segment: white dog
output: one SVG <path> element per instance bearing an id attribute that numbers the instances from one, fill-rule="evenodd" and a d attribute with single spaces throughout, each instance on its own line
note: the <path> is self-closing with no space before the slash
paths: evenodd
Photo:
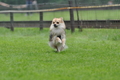
<path id="1" fill-rule="evenodd" d="M 57 50 L 57 52 L 59 52 L 65 49 L 66 47 L 65 43 L 66 41 L 65 28 L 66 28 L 65 24 L 63 20 L 63 18 L 54 18 L 52 21 L 52 23 L 50 27 L 50 32 L 49 41 L 49 45 L 53 48 Z"/>

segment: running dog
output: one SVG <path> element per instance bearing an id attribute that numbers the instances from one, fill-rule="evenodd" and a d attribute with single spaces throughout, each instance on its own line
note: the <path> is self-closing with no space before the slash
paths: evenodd
<path id="1" fill-rule="evenodd" d="M 64 18 L 54 18 L 52 21 L 50 28 L 50 32 L 49 41 L 49 46 L 57 50 L 57 52 L 59 52 L 65 49 L 66 47 L 66 43 L 65 45 L 66 41 L 66 37 L 65 32 L 66 27 L 64 22 L 63 19 Z"/>

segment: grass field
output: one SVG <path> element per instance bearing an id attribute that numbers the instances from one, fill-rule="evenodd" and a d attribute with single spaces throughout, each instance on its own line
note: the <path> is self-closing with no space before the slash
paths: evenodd
<path id="1" fill-rule="evenodd" d="M 15 32 L 12 32 L 8 29 L 4 28 L 0 28 L 0 80 L 119 80 L 120 78 L 120 30 L 118 29 L 84 29 L 83 32 L 78 32 L 76 29 L 76 33 L 71 34 L 69 30 L 66 31 L 67 40 L 67 44 L 69 48 L 62 52 L 58 53 L 57 53 L 52 49 L 48 46 L 48 42 L 49 30 L 45 28 L 41 31 L 40 32 L 38 28 L 15 28 Z"/>
<path id="2" fill-rule="evenodd" d="M 79 10 L 79 15 L 81 20 L 106 20 L 110 19 L 115 20 L 120 20 L 120 10 L 81 10 L 80 12 Z M 55 17 L 63 17 L 65 21 L 66 20 L 70 20 L 69 13 L 69 11 L 59 11 L 55 12 L 56 11 L 52 12 L 45 12 L 44 15 L 44 20 L 51 20 Z M 26 21 L 35 20 L 39 20 L 39 14 L 37 13 L 35 13 L 30 16 L 25 16 L 25 13 L 21 13 L 20 15 L 20 13 L 16 13 L 15 15 L 14 13 L 14 20 L 17 21 Z M 0 18 L 0 21 L 9 21 L 10 20 L 9 15 L 8 13 L 7 17 L 5 14 L 0 14 L 0 17 L 4 17 L 5 18 Z M 74 16 L 75 20 L 77 20 L 76 11 L 74 11 Z"/>

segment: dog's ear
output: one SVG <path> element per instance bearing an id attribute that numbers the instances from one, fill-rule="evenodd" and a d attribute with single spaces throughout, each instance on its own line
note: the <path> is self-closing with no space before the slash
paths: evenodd
<path id="1" fill-rule="evenodd" d="M 53 18 L 53 20 L 56 20 L 58 18 Z"/>
<path id="2" fill-rule="evenodd" d="M 53 18 L 53 20 L 55 19 L 57 18 Z"/>
<path id="3" fill-rule="evenodd" d="M 53 18 L 52 22 L 56 21 L 57 18 Z"/>
<path id="4" fill-rule="evenodd" d="M 63 17 L 58 18 L 60 19 L 63 26 L 62 26 L 64 30 L 66 27 L 66 26 L 64 22 Z"/>
<path id="5" fill-rule="evenodd" d="M 62 24 L 64 22 L 63 19 L 63 17 L 60 17 Z"/>
<path id="6" fill-rule="evenodd" d="M 63 17 L 59 17 L 61 18 L 62 21 L 63 19 Z"/>

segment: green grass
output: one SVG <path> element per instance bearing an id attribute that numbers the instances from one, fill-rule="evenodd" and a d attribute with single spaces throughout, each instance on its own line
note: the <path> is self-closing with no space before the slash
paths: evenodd
<path id="1" fill-rule="evenodd" d="M 48 43 L 49 29 L 45 29 L 41 31 L 40 32 L 38 28 L 15 28 L 15 32 L 12 32 L 8 29 L 4 28 L 0 28 L 0 80 L 119 80 L 120 78 L 120 30 L 118 29 L 84 29 L 83 32 L 79 32 L 78 33 L 77 28 L 75 33 L 71 34 L 69 30 L 66 31 L 67 40 L 67 44 L 69 48 L 62 52 L 58 53 L 56 53 L 53 49 L 48 46 Z"/>
<path id="2" fill-rule="evenodd" d="M 119 20 L 120 18 L 120 10 L 81 10 L 80 12 L 79 10 L 79 15 L 81 20 L 109 20 L 107 19 L 115 20 Z M 50 20 L 50 22 L 53 18 L 58 17 L 63 17 L 65 21 L 66 20 L 70 20 L 69 13 L 69 11 L 55 11 L 53 12 L 44 12 L 44 20 Z M 30 16 L 25 16 L 25 13 L 17 13 L 15 14 L 14 15 L 14 20 L 17 21 L 29 21 L 34 20 L 32 21 L 36 20 L 39 20 L 39 14 L 37 13 L 35 13 Z M 7 17 L 5 14 L 0 14 L 0 17 L 4 17 L 5 18 L 0 18 L 0 21 L 9 21 L 10 20 L 9 15 L 8 13 Z M 74 11 L 74 16 L 75 20 L 77 20 L 76 11 Z"/>

